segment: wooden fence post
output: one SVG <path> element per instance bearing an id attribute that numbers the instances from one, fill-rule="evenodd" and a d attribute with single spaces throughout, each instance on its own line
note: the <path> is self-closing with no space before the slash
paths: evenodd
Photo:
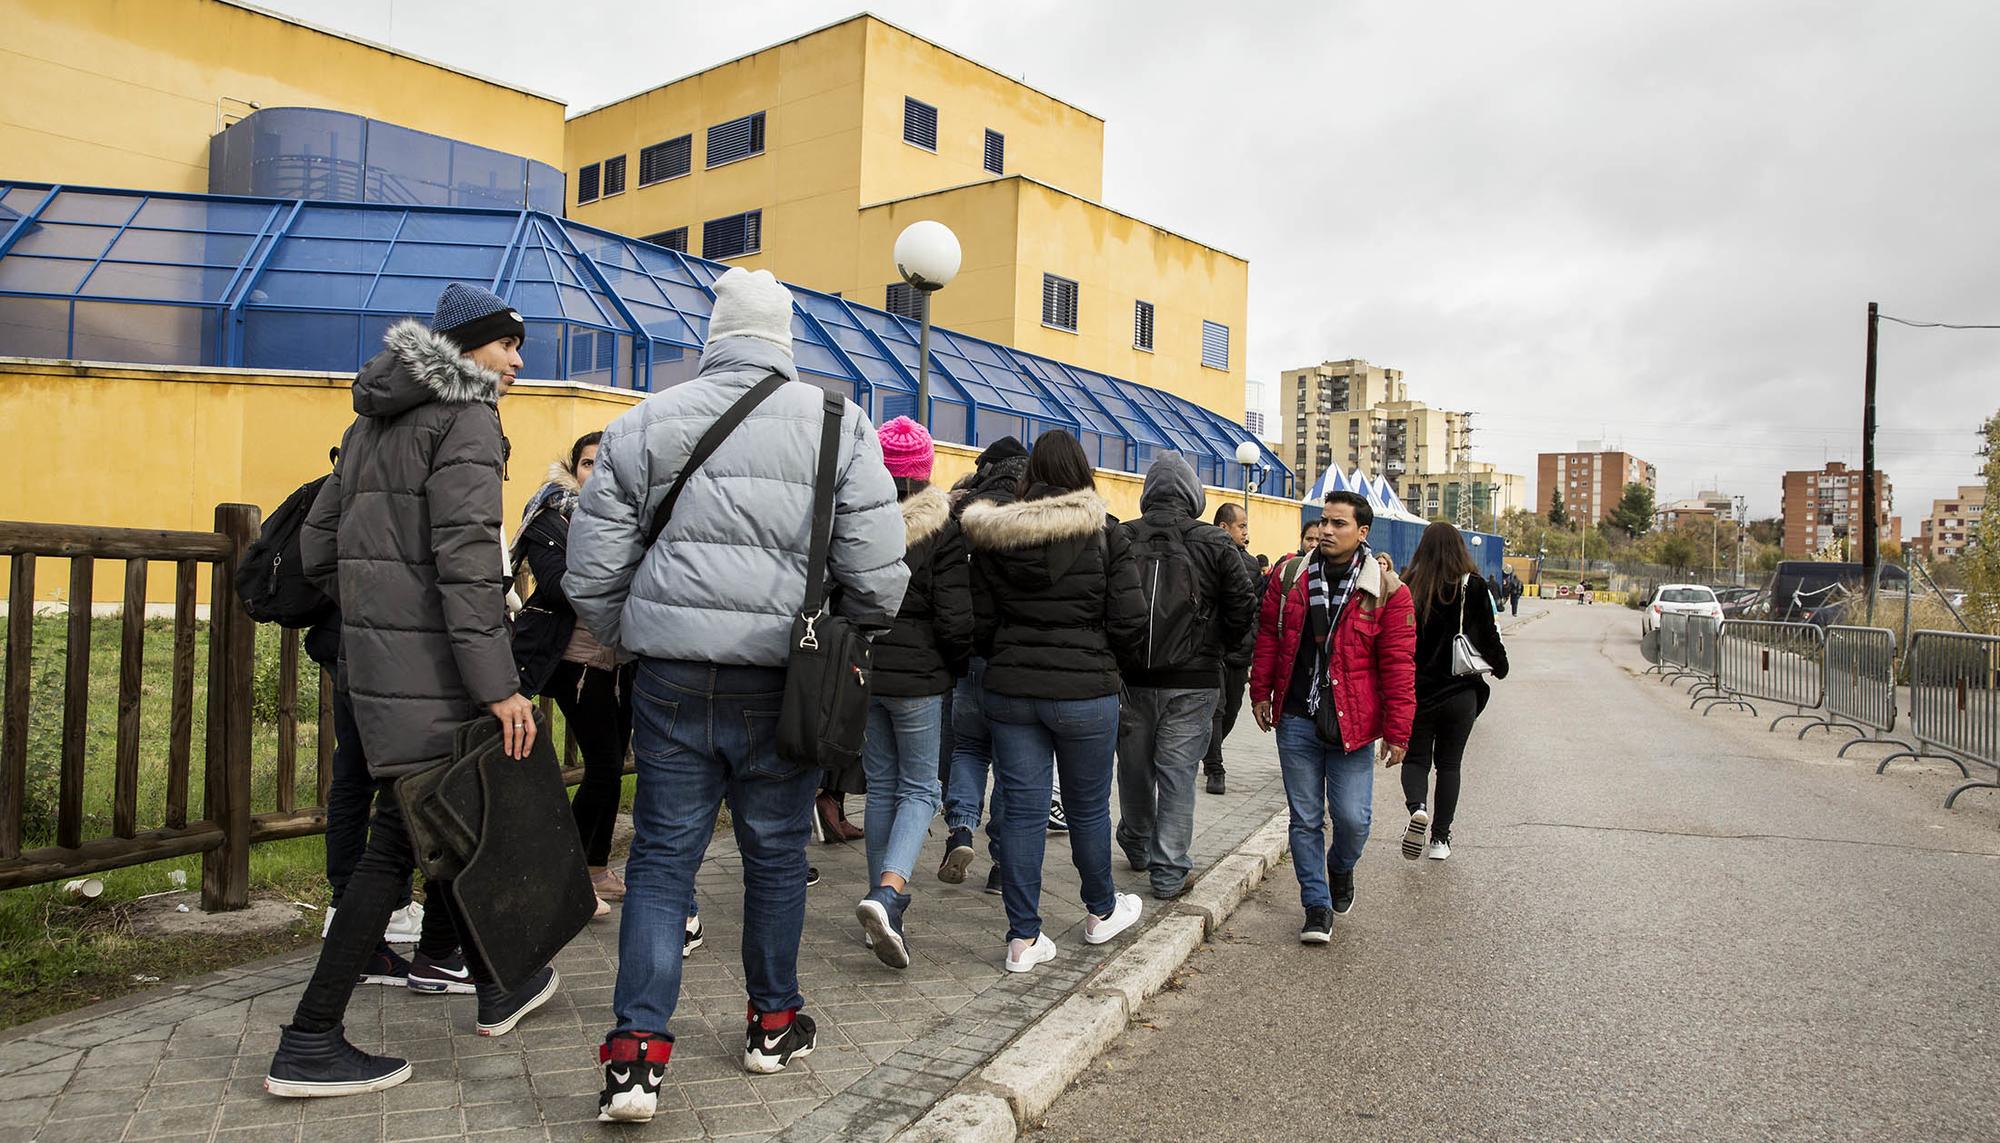
<path id="1" fill-rule="evenodd" d="M 241 609 L 234 590 L 236 571 L 260 527 L 260 511 L 255 505 L 221 504 L 215 509 L 214 530 L 231 540 L 230 556 L 214 565 L 210 611 L 211 699 L 209 713 L 205 816 L 223 830 L 223 844 L 203 855 L 202 903 L 204 911 L 234 910 L 247 906 L 251 839 L 251 739 L 253 667 L 256 625 Z"/>

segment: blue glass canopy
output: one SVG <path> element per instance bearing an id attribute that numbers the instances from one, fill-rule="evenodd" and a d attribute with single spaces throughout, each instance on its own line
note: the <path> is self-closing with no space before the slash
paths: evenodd
<path id="1" fill-rule="evenodd" d="M 438 293 L 452 280 L 482 284 L 509 301 L 528 323 L 524 376 L 651 391 L 693 377 L 713 302 L 712 283 L 729 267 L 541 212 L 165 193 L 0 181 L 0 354 L 61 359 L 322 371 L 353 371 L 379 348 L 385 328 L 406 316 L 428 317 Z M 932 329 L 929 428 L 939 440 L 978 447 L 1009 434 L 1025 442 L 1053 427 L 1075 434 L 1098 466 L 1140 473 L 1161 450 L 1179 449 L 1210 485 L 1242 489 L 1245 474 L 1234 450 L 1251 436 L 1243 427 L 1173 394 L 944 329 Z M 794 353 L 802 375 L 853 398 L 877 421 L 916 413 L 920 328 L 912 320 L 795 285 Z M 1259 441 L 1256 489 L 1285 496 L 1292 473 Z"/>

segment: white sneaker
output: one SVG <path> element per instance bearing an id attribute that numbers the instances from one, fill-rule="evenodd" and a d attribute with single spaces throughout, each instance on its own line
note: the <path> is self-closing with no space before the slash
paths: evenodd
<path id="1" fill-rule="evenodd" d="M 1416 860 L 1423 856 L 1430 821 L 1430 817 L 1426 809 L 1420 808 L 1411 814 L 1401 846 L 1402 855 L 1409 860 Z"/>
<path id="2" fill-rule="evenodd" d="M 1058 948 L 1045 933 L 1040 935 L 1031 943 L 1014 940 L 1009 942 L 1009 949 L 1005 965 L 1007 971 L 1017 973 L 1029 972 L 1036 967 L 1053 959 L 1057 954 Z"/>
<path id="3" fill-rule="evenodd" d="M 1110 941 L 1138 921 L 1142 913 L 1142 904 L 1137 894 L 1115 893 L 1113 912 L 1107 917 L 1101 918 L 1093 914 L 1086 917 L 1085 926 L 1085 940 L 1091 944 L 1100 944 Z"/>
<path id="4" fill-rule="evenodd" d="M 1436 860 L 1446 860 L 1450 854 L 1450 847 L 1447 841 L 1435 838 L 1430 841 L 1425 853 L 1425 857 Z"/>
<path id="5" fill-rule="evenodd" d="M 392 912 L 382 939 L 391 944 L 413 944 L 419 941 L 423 925 L 424 905 L 413 901 L 404 907 Z"/>

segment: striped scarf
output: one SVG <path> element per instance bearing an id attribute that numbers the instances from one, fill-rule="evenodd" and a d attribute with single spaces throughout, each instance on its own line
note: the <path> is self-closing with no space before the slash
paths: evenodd
<path id="1" fill-rule="evenodd" d="M 1325 559 L 1316 557 L 1308 568 L 1307 577 L 1310 623 L 1309 630 L 1315 633 L 1316 656 L 1311 689 L 1308 695 L 1308 710 L 1317 715 L 1321 698 L 1322 683 L 1329 677 L 1329 651 L 1333 632 L 1344 608 L 1354 593 L 1364 561 L 1370 557 L 1369 547 L 1364 543 L 1358 547 L 1349 566 L 1336 585 L 1327 571 Z M 1326 635 L 1321 639 L 1317 633 L 1324 631 Z"/>

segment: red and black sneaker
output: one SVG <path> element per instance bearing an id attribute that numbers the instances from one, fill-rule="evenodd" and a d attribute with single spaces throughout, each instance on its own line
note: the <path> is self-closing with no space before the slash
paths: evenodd
<path id="1" fill-rule="evenodd" d="M 673 1046 L 671 1037 L 648 1032 L 623 1031 L 612 1034 L 599 1049 L 599 1057 L 605 1072 L 605 1086 L 600 1096 L 599 1122 L 650 1122 L 656 1113 L 659 1090 Z"/>
<path id="2" fill-rule="evenodd" d="M 760 1014 L 753 1006 L 748 1012 L 744 1066 L 750 1072 L 760 1074 L 774 1074 L 782 1071 L 793 1058 L 809 1055 L 815 1046 L 815 1025 L 811 1018 L 796 1008 Z"/>

